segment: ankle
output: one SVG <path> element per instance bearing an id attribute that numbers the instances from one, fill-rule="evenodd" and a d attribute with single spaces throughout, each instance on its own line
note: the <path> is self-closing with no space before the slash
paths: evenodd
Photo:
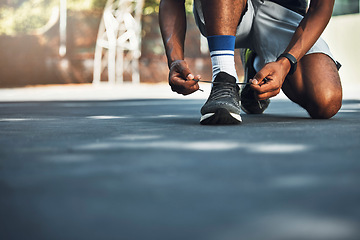
<path id="1" fill-rule="evenodd" d="M 235 40 L 235 36 L 229 35 L 218 35 L 214 36 L 210 36 L 207 38 L 209 46 L 210 53 L 212 65 L 213 81 L 219 72 L 225 72 L 236 78 L 237 82 L 238 80 L 235 65 L 234 56 Z"/>

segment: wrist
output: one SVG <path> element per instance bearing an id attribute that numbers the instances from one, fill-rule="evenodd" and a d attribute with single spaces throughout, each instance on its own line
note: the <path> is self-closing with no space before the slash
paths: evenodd
<path id="1" fill-rule="evenodd" d="M 178 59 L 176 60 L 172 60 L 168 62 L 169 69 L 171 70 L 174 66 L 179 64 L 181 62 L 185 60 L 182 59 Z"/>
<path id="2" fill-rule="evenodd" d="M 278 57 L 277 61 L 286 72 L 287 73 L 289 73 L 291 68 L 291 65 L 288 59 L 283 57 L 279 58 Z"/>
<path id="3" fill-rule="evenodd" d="M 169 69 L 177 62 L 185 60 L 184 59 L 184 55 L 182 50 L 177 49 L 173 48 L 169 48 L 168 50 L 167 48 L 166 54 L 168 62 L 168 65 Z"/>
<path id="4" fill-rule="evenodd" d="M 292 74 L 296 71 L 297 67 L 297 60 L 294 56 L 289 53 L 283 53 L 277 58 L 277 62 L 281 63 L 284 67 L 285 66 L 288 71 L 288 74 Z"/>
<path id="5" fill-rule="evenodd" d="M 185 61 L 184 60 L 183 58 L 168 58 L 168 65 L 169 69 L 174 65 L 181 61 Z"/>

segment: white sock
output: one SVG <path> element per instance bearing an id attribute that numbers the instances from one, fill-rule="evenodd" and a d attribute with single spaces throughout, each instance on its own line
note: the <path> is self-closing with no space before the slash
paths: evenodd
<path id="1" fill-rule="evenodd" d="M 228 50 L 222 50 L 220 51 L 214 51 L 210 52 L 211 59 L 212 65 L 212 72 L 213 80 L 214 80 L 218 73 L 222 71 L 227 73 L 235 77 L 238 83 L 238 77 L 236 71 L 234 57 L 234 51 Z"/>
<path id="2" fill-rule="evenodd" d="M 207 37 L 210 53 L 212 64 L 212 75 L 214 80 L 218 73 L 222 71 L 227 73 L 235 77 L 238 82 L 238 79 L 235 66 L 234 56 L 235 40 L 235 36 L 229 35 L 216 35 L 212 36 Z"/>

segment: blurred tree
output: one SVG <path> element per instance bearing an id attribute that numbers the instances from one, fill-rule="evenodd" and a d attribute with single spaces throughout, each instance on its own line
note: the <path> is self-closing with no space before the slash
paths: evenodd
<path id="1" fill-rule="evenodd" d="M 0 11 L 0 34 L 5 34 L 10 35 L 20 33 L 26 33 L 32 30 L 40 27 L 44 25 L 48 20 L 52 12 L 51 10 L 55 5 L 55 1 L 35 0 L 9 0 L 1 6 Z"/>
<path id="2" fill-rule="evenodd" d="M 145 2 L 144 11 L 143 11 L 145 15 L 154 13 L 158 13 L 159 9 L 160 0 L 145 0 Z M 192 11 L 192 7 L 193 1 L 191 0 L 185 0 L 185 5 L 187 13 L 193 12 Z"/>
<path id="3" fill-rule="evenodd" d="M 22 33 L 28 33 L 37 28 L 41 27 L 49 20 L 53 7 L 58 6 L 59 4 L 59 0 L 0 0 L 0 34 L 12 35 Z M 73 11 L 94 11 L 103 9 L 107 0 L 67 0 L 67 9 Z M 145 5 L 142 13 L 146 15 L 151 14 L 158 13 L 159 9 L 160 0 L 145 0 Z M 186 0 L 186 8 L 187 12 L 192 12 L 192 0 Z"/>

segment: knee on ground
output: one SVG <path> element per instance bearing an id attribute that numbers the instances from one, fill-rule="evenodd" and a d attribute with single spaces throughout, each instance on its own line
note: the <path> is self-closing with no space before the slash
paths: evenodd
<path id="1" fill-rule="evenodd" d="M 339 90 L 333 91 L 329 91 L 325 93 L 321 96 L 317 96 L 317 98 L 315 102 L 309 104 L 307 110 L 310 116 L 314 119 L 328 119 L 334 116 L 340 109 L 342 105 L 342 92 L 340 88 Z"/>

